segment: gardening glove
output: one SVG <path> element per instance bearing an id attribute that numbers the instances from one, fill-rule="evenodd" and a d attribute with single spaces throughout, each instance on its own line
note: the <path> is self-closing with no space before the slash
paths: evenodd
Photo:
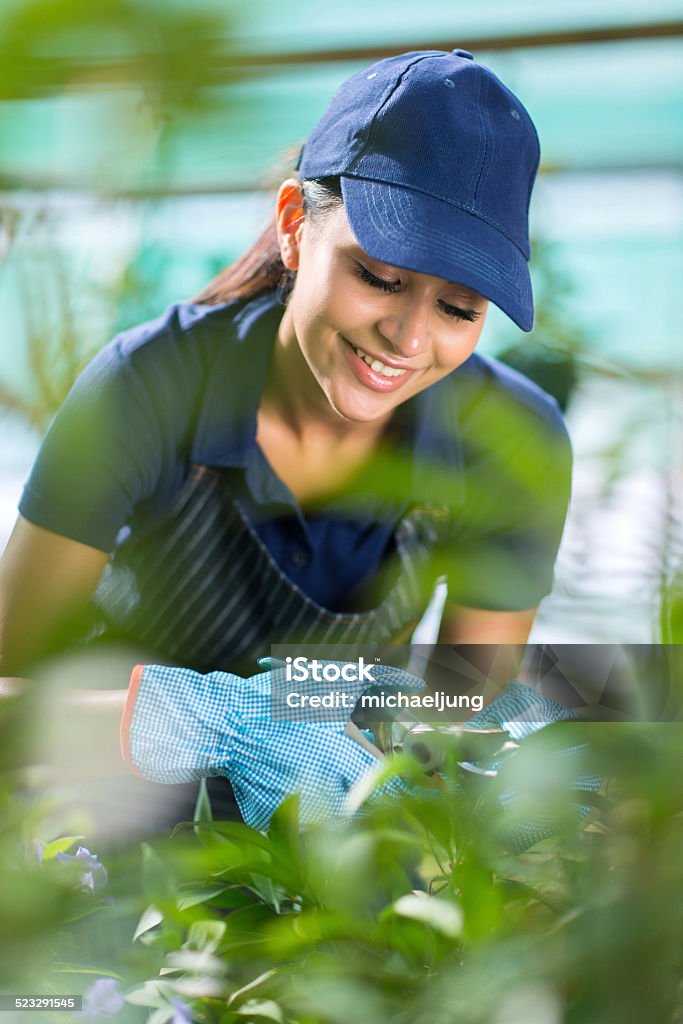
<path id="1" fill-rule="evenodd" d="M 520 741 L 547 725 L 559 721 L 575 719 L 576 715 L 553 699 L 544 697 L 532 688 L 515 680 L 507 683 L 503 692 L 469 719 L 464 726 L 468 729 L 481 729 L 496 725 L 504 729 L 513 740 Z"/>
<path id="2" fill-rule="evenodd" d="M 540 695 L 534 689 L 515 680 L 507 684 L 505 690 L 468 721 L 465 728 L 474 730 L 499 725 L 507 732 L 511 739 L 518 743 L 547 725 L 557 722 L 576 719 L 575 714 L 554 700 Z M 557 832 L 557 820 L 546 814 L 538 814 L 511 826 L 505 837 L 506 844 L 514 853 L 519 853 Z M 573 805 L 578 822 L 590 811 L 591 805 L 580 802 L 580 792 L 598 792 L 603 781 L 598 774 L 579 773 L 573 780 L 571 788 L 577 792 L 578 799 Z M 581 756 L 587 749 L 587 744 L 581 744 L 547 755 L 570 763 L 573 758 L 579 765 Z M 510 788 L 501 792 L 500 799 L 504 807 L 513 811 L 521 796 L 517 790 Z M 504 762 L 495 758 L 490 762 L 469 767 L 497 771 Z M 513 752 L 509 757 L 516 757 Z"/>
<path id="3" fill-rule="evenodd" d="M 319 697 L 335 692 L 346 694 L 349 707 L 308 709 L 304 714 L 287 708 L 284 696 L 295 688 L 282 667 L 247 678 L 219 671 L 204 675 L 188 669 L 155 665 L 137 666 L 132 675 L 121 725 L 121 753 L 134 771 L 158 783 L 183 783 L 209 776 L 225 776 L 230 780 L 245 823 L 256 829 L 267 829 L 273 811 L 292 793 L 300 794 L 300 824 L 305 825 L 345 815 L 346 796 L 354 783 L 379 765 L 377 757 L 344 733 L 358 697 L 371 686 L 385 686 L 415 691 L 425 687 L 422 680 L 392 666 L 372 664 L 372 681 L 339 679 L 336 683 L 308 681 L 295 687 L 299 692 Z M 405 784 L 395 777 L 378 787 L 377 794 L 395 794 L 405 791 Z M 319 662 L 323 665 L 345 666 L 353 663 Z M 309 717 L 309 721 L 290 721 L 295 717 Z"/>

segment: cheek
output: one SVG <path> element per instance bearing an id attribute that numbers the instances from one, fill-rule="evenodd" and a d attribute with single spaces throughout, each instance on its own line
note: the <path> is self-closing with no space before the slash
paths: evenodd
<path id="1" fill-rule="evenodd" d="M 321 300 L 323 293 L 310 279 L 298 277 L 294 290 L 289 300 L 288 309 L 293 321 L 295 332 L 300 344 L 304 346 L 308 337 L 322 319 L 324 304 Z"/>
<path id="2" fill-rule="evenodd" d="M 451 344 L 443 348 L 444 357 L 451 365 L 451 369 L 457 368 L 474 352 L 482 334 L 487 306 L 480 319 L 473 323 L 462 323 Z"/>
<path id="3" fill-rule="evenodd" d="M 478 325 L 472 325 L 473 329 L 457 333 L 452 337 L 439 343 L 437 353 L 437 364 L 445 372 L 450 372 L 463 364 L 475 350 L 481 334 L 481 329 Z"/>
<path id="4" fill-rule="evenodd" d="M 300 342 L 305 345 L 307 340 L 319 340 L 320 333 L 327 334 L 342 330 L 349 317 L 345 315 L 345 304 L 342 289 L 335 288 L 323 277 L 313 279 L 309 278 L 301 282 L 302 287 L 297 287 L 290 301 Z"/>

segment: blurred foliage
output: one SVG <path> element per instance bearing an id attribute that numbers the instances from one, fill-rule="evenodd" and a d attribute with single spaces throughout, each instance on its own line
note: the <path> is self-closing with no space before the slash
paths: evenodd
<path id="1" fill-rule="evenodd" d="M 24 340 L 14 361 L 16 382 L 0 382 L 0 406 L 19 414 L 42 434 L 61 405 L 80 371 L 117 330 L 160 313 L 159 291 L 163 289 L 162 276 L 168 270 L 169 260 L 156 249 L 150 261 L 143 252 L 117 271 L 115 266 L 109 267 L 104 277 L 89 264 L 77 272 L 72 265 L 72 254 L 64 250 L 64 240 L 60 235 L 60 218 L 48 202 L 32 211 L 20 211 L 9 205 L 0 208 L 0 223 L 4 229 L 5 259 L 0 266 L 0 282 L 13 291 L 18 313 L 20 331 Z"/>
<path id="2" fill-rule="evenodd" d="M 57 810 L 31 797 L 10 764 L 16 745 L 18 707 L 5 704 L 0 721 L 4 768 L 0 783 L 3 832 L 0 844 L 0 970 L 4 991 L 83 992 L 97 979 L 115 979 L 127 1002 L 116 1021 L 279 1022 L 283 1024 L 341 1024 L 357 1018 L 365 1024 L 606 1024 L 679 1024 L 683 1020 L 681 906 L 683 891 L 683 780 L 680 724 L 568 724 L 550 727 L 524 743 L 497 782 L 449 789 L 437 786 L 389 805 L 374 804 L 344 829 L 315 828 L 300 834 L 295 797 L 280 806 L 267 835 L 237 823 L 202 820 L 142 843 L 112 842 L 96 848 L 110 875 L 107 889 L 91 892 L 78 885 L 78 862 L 57 858 L 57 851 L 91 843 L 89 837 L 71 836 L 45 847 L 39 864 L 34 838 L 45 844 L 64 832 Z M 573 742 L 587 743 L 581 770 L 601 772 L 609 792 L 577 829 L 569 779 L 552 753 L 566 744 L 569 729 Z M 559 833 L 515 857 L 502 841 L 517 819 L 551 806 Z M 512 783 L 520 798 L 506 807 L 499 797 Z"/>
<path id="3" fill-rule="evenodd" d="M 81 0 L 9 0 L 0 23 L 0 142 L 4 131 L 8 144 L 0 147 L 0 181 L 5 188 L 26 188 L 21 140 L 27 124 L 32 133 L 23 146 L 34 153 L 33 166 L 39 188 L 84 186 L 94 192 L 159 192 L 171 172 L 173 140 L 220 109 L 228 129 L 233 108 L 231 98 L 218 99 L 212 86 L 219 80 L 241 77 L 233 65 L 232 28 L 240 7 L 228 3 L 208 10 L 200 5 L 169 5 L 153 0 L 108 0 L 95 6 Z M 60 181 L 60 153 L 65 146 L 71 153 L 73 172 Z"/>
<path id="4" fill-rule="evenodd" d="M 17 288 L 26 342 L 24 355 L 29 381 L 28 386 L 11 386 L 0 382 L 0 405 L 19 414 L 43 434 L 81 369 L 101 346 L 87 337 L 87 329 L 74 313 L 73 288 L 65 262 L 49 240 L 50 227 L 46 213 L 40 211 L 32 217 L 30 224 L 21 224 L 21 215 L 8 208 L 0 210 L 8 253 L 21 230 L 31 237 L 32 260 L 29 266 L 25 261 L 15 266 L 13 279 Z"/>
<path id="5" fill-rule="evenodd" d="M 514 809 L 500 803 L 500 787 L 442 791 L 373 809 L 343 830 L 298 831 L 295 800 L 281 806 L 268 835 L 208 818 L 145 844 L 90 845 L 86 821 L 74 820 L 37 795 L 17 768 L 26 739 L 26 716 L 19 702 L 3 702 L 0 712 L 0 983 L 3 991 L 83 992 L 94 978 L 119 980 L 128 1003 L 116 1020 L 161 1023 L 182 1017 L 212 1023 L 271 1021 L 287 1024 L 386 1024 L 606 1024 L 683 1024 L 681 901 L 683 894 L 683 780 L 680 724 L 574 725 L 574 736 L 589 745 L 585 768 L 597 770 L 609 781 L 609 796 L 578 829 L 566 778 L 547 772 L 550 739 L 539 737 L 516 754 L 513 782 L 521 798 Z M 6 3 L 0 28 L 0 99 L 18 100 L 82 89 L 140 86 L 164 133 L 176 113 L 191 114 L 204 102 L 230 28 L 223 16 L 157 3 L 110 0 L 94 5 L 77 0 Z M 20 275 L 32 392 L 28 398 L 9 387 L 0 388 L 0 400 L 43 430 L 83 364 L 103 342 L 74 311 L 74 286 L 61 256 L 47 244 L 42 251 L 41 274 Z M 565 305 L 571 290 L 549 247 L 537 246 L 537 323 L 531 339 L 502 357 L 552 391 L 548 376 L 538 379 L 531 362 L 554 375 L 566 403 L 586 345 Z M 137 309 L 166 271 L 163 259 L 145 275 L 135 263 L 98 296 L 109 310 Z M 513 856 L 502 842 L 520 816 L 541 804 L 551 807 L 561 831 L 523 855 Z M 58 849 L 74 853 L 81 842 L 98 851 L 110 875 L 106 891 L 84 892 L 74 867 L 57 859 Z M 665 603 L 667 636 L 675 646 L 683 643 L 683 605 L 678 586 Z M 19 230 L 18 213 L 8 208 L 2 212 L 4 234 L 10 251 Z M 675 647 L 668 662 L 675 683 L 681 668 Z"/>
<path id="6" fill-rule="evenodd" d="M 96 5 L 82 0 L 6 0 L 0 25 L 0 99 L 24 99 L 60 93 L 69 88 L 89 89 L 110 86 L 144 85 L 166 113 L 196 105 L 199 90 L 213 82 L 216 63 L 226 60 L 226 43 L 235 8 L 228 5 L 203 11 L 200 6 L 178 6 L 150 0 L 101 0 Z"/>
<path id="7" fill-rule="evenodd" d="M 532 241 L 535 311 L 533 332 L 498 352 L 498 358 L 531 379 L 556 399 L 560 407 L 564 411 L 578 382 L 582 366 L 586 368 L 591 367 L 588 333 L 569 308 L 575 291 L 574 284 L 558 253 L 557 243 L 547 239 L 537 238 Z"/>
<path id="8" fill-rule="evenodd" d="M 168 162 L 168 148 L 176 130 L 210 112 L 217 102 L 211 88 L 219 67 L 222 80 L 230 68 L 232 27 L 240 9 L 230 4 L 202 9 L 201 5 L 170 5 L 152 0 L 106 0 L 95 5 L 79 0 L 6 0 L 0 22 L 0 102 L 4 102 L 2 127 L 15 133 L 21 124 L 22 102 L 47 97 L 112 95 L 105 130 L 120 152 L 119 167 L 100 167 L 100 189 L 147 187 L 150 174 L 158 188 Z M 0 208 L 0 252 L 4 272 L 10 274 L 9 286 L 23 321 L 21 351 L 27 383 L 0 383 L 0 404 L 19 414 L 43 433 L 81 368 L 109 338 L 118 303 L 127 305 L 132 287 L 124 269 L 114 270 L 106 280 L 74 269 L 72 231 L 65 231 L 51 203 L 17 202 L 14 196 Z M 49 176 L 55 137 L 47 132 L 43 165 Z M 13 181 L 9 168 L 1 168 L 7 185 L 22 188 L 22 181 Z M 83 132 L 100 127 L 85 119 Z M 223 97 L 220 108 L 229 116 L 229 102 Z M 91 139 L 83 153 L 93 148 Z"/>

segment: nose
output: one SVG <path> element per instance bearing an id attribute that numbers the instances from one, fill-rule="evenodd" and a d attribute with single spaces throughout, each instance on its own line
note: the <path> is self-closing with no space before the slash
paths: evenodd
<path id="1" fill-rule="evenodd" d="M 430 324 L 431 306 L 424 302 L 417 302 L 413 299 L 409 301 L 406 295 L 406 300 L 400 309 L 392 308 L 391 314 L 383 317 L 377 323 L 378 329 L 382 336 L 398 354 L 408 358 L 418 355 L 429 349 L 431 343 L 430 336 Z"/>

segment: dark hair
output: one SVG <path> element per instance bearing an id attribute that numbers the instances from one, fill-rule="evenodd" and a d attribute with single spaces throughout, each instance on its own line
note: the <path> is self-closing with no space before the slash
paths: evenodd
<path id="1" fill-rule="evenodd" d="M 247 251 L 221 272 L 195 297 L 194 302 L 207 305 L 215 305 L 237 299 L 247 299 L 269 290 L 277 290 L 281 300 L 285 303 L 294 285 L 295 274 L 284 267 L 278 247 L 275 217 Z M 326 215 L 342 203 L 341 183 L 338 176 L 302 181 L 304 215 L 313 220 Z"/>

